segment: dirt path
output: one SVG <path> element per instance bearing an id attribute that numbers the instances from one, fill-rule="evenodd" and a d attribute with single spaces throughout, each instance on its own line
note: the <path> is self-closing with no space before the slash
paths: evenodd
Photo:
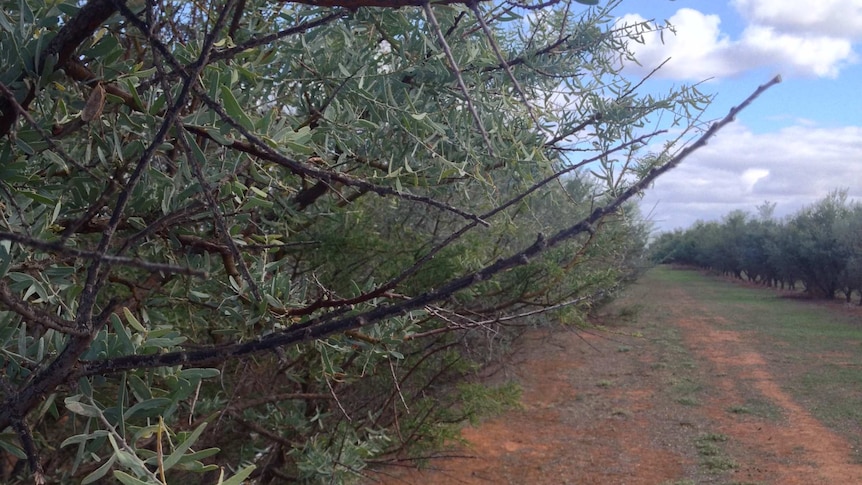
<path id="1" fill-rule="evenodd" d="M 820 423 L 808 410 L 783 390 L 767 359 L 756 350 L 750 334 L 730 329 L 727 321 L 703 307 L 682 288 L 668 288 L 663 301 L 674 301 L 673 307 L 638 317 L 649 322 L 620 327 L 620 332 L 535 331 L 519 344 L 508 374 L 523 385 L 523 407 L 461 432 L 468 445 L 459 451 L 465 458 L 433 460 L 425 470 L 383 468 L 373 477 L 386 484 L 682 484 L 717 483 L 752 484 L 862 484 L 862 465 L 853 462 L 850 443 Z"/>

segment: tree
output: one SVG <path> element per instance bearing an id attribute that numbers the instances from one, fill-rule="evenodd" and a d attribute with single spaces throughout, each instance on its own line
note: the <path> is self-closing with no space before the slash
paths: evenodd
<path id="1" fill-rule="evenodd" d="M 807 293 L 816 298 L 832 299 L 838 291 L 843 292 L 848 303 L 860 286 L 859 265 L 860 258 L 859 237 L 862 232 L 860 221 L 860 204 L 848 202 L 846 190 L 836 190 L 810 206 L 804 208 L 783 223 L 770 219 L 775 206 L 766 204 L 758 208 L 759 216 L 755 220 L 742 211 L 734 211 L 724 217 L 721 223 L 699 221 L 686 231 L 678 231 L 661 235 L 651 247 L 651 259 L 656 262 L 675 262 L 695 265 L 734 275 L 740 279 L 744 273 L 752 281 L 794 289 L 798 280 L 802 282 Z"/>
<path id="2" fill-rule="evenodd" d="M 709 97 L 687 86 L 658 97 L 637 92 L 642 80 L 630 81 L 619 72 L 629 42 L 657 25 L 612 25 L 609 6 L 586 9 L 577 2 L 559 1 L 538 4 L 369 0 L 155 2 L 23 0 L 5 3 L 0 15 L 0 136 L 3 217 L 0 237 L 0 342 L 5 364 L 0 380 L 0 448 L 27 465 L 36 480 L 92 482 L 110 473 L 123 483 L 175 483 L 188 473 L 207 473 L 206 482 L 238 483 L 249 475 L 259 482 L 341 480 L 359 473 L 369 459 L 441 438 L 441 423 L 464 418 L 469 406 L 447 407 L 454 397 L 435 388 L 438 382 L 469 367 L 463 353 L 520 320 L 541 313 L 583 311 L 633 273 L 645 236 L 629 201 L 708 139 L 777 78 L 678 151 L 641 156 L 638 151 L 667 124 L 694 123 Z"/>
<path id="3" fill-rule="evenodd" d="M 832 299 L 839 288 L 839 280 L 850 255 L 849 248 L 842 244 L 837 233 L 837 227 L 851 214 L 847 202 L 847 191 L 834 191 L 825 198 L 802 210 L 789 221 L 787 229 L 792 235 L 790 244 L 785 247 L 785 251 L 803 283 L 807 292 L 817 297 Z"/>

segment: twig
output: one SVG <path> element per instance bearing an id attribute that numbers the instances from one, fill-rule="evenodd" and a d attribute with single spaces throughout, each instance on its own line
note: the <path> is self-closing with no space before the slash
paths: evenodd
<path id="1" fill-rule="evenodd" d="M 528 99 L 526 93 L 513 73 L 510 67 L 502 53 L 491 30 L 485 21 L 477 3 L 470 3 L 469 7 L 473 12 L 476 17 L 498 60 L 509 78 L 512 82 L 523 103 L 526 108 L 529 115 L 536 125 L 537 129 L 544 131 L 548 131 L 540 122 L 536 116 Z"/>
<path id="2" fill-rule="evenodd" d="M 415 310 L 444 299 L 464 289 L 486 280 L 503 271 L 526 264 L 534 257 L 582 233 L 589 231 L 594 223 L 609 213 L 616 211 L 620 206 L 651 184 L 656 178 L 677 166 L 723 127 L 733 121 L 736 115 L 770 87 L 781 81 L 779 76 L 761 86 L 740 105 L 732 109 L 725 118 L 717 122 L 689 147 L 681 151 L 666 164 L 653 169 L 642 179 L 605 206 L 597 208 L 587 217 L 547 238 L 540 235 L 533 244 L 507 258 L 501 259 L 479 270 L 454 279 L 435 289 L 398 303 L 380 306 L 362 313 L 329 320 L 314 319 L 252 341 L 228 345 L 218 348 L 145 355 L 131 355 L 82 363 L 77 376 L 104 375 L 133 369 L 180 365 L 189 366 L 215 358 L 224 359 L 270 350 L 276 347 L 293 345 L 368 325 Z M 0 427 L 4 424 L 0 411 Z"/>
<path id="3" fill-rule="evenodd" d="M 43 311 L 28 304 L 24 300 L 14 297 L 5 281 L 0 280 L 0 303 L 4 304 L 6 308 L 18 314 L 26 320 L 62 333 L 77 336 L 82 336 L 87 335 L 87 331 L 83 331 L 75 327 L 72 322 L 65 321 L 49 313 Z"/>
<path id="4" fill-rule="evenodd" d="M 90 260 L 101 261 L 111 265 L 116 265 L 134 267 L 153 272 L 163 272 L 171 274 L 179 274 L 204 278 L 209 277 L 207 272 L 186 267 L 145 261 L 135 258 L 109 255 L 99 252 L 78 249 L 13 233 L 0 231 L 0 240 L 7 240 L 37 249 L 43 250 Z"/>
<path id="5" fill-rule="evenodd" d="M 470 94 L 461 74 L 461 71 L 453 55 L 440 26 L 429 3 L 427 2 L 422 5 L 427 18 L 449 63 L 449 69 L 456 78 L 459 88 L 463 95 L 468 109 L 473 117 L 476 124 L 489 151 L 489 157 L 496 159 L 495 152 L 489 136 L 479 115 L 472 102 Z"/>
<path id="6" fill-rule="evenodd" d="M 191 143 L 182 131 L 182 124 L 178 122 L 176 126 L 179 133 L 176 139 L 185 155 L 187 161 L 190 165 L 195 177 L 200 185 L 207 205 L 210 211 L 218 233 L 232 256 L 235 263 L 239 268 L 241 276 L 249 286 L 252 294 L 257 302 L 262 301 L 263 297 L 257 284 L 252 276 L 244 259 L 230 233 L 221 211 L 213 195 L 213 189 L 207 181 L 200 165 L 192 152 Z"/>

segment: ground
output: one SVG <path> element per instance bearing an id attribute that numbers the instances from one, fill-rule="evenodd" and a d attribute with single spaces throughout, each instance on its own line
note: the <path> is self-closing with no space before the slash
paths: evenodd
<path id="1" fill-rule="evenodd" d="M 462 430 L 463 444 L 425 463 L 421 471 L 403 462 L 374 468 L 369 474 L 372 483 L 399 484 L 674 484 L 862 484 L 862 460 L 859 448 L 862 426 L 854 410 L 841 414 L 843 403 L 837 403 L 833 414 L 829 399 L 851 399 L 862 391 L 862 385 L 820 388 L 819 369 L 850 369 L 857 375 L 861 342 L 841 339 L 851 349 L 821 350 L 816 342 L 805 346 L 806 337 L 786 342 L 751 325 L 737 324 L 742 315 L 701 297 L 704 287 L 649 275 L 597 318 L 595 328 L 561 330 L 535 329 L 515 345 L 511 358 L 486 381 L 491 385 L 503 379 L 515 379 L 523 388 L 521 407 Z M 834 312 L 850 322 L 862 322 L 859 311 L 835 305 L 818 306 L 816 312 Z M 772 305 L 781 295 L 766 289 L 745 289 L 765 301 Z M 827 397 L 837 387 L 839 398 Z"/>

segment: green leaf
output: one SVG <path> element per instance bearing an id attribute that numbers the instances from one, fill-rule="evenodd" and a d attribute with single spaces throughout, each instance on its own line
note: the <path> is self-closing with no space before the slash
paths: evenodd
<path id="1" fill-rule="evenodd" d="M 167 398 L 152 398 L 138 403 L 126 410 L 125 415 L 127 420 L 136 413 L 147 411 L 156 410 L 160 412 L 172 403 L 172 400 Z M 158 414 L 158 412 L 154 413 L 147 413 L 146 416 L 153 416 Z"/>
<path id="2" fill-rule="evenodd" d="M 35 192 L 29 191 L 19 191 L 20 194 L 33 200 L 41 204 L 51 206 L 55 205 L 56 201 Z"/>
<path id="3" fill-rule="evenodd" d="M 248 116 L 242 109 L 240 105 L 230 89 L 227 86 L 221 85 L 221 95 L 226 113 L 242 126 L 250 131 L 254 131 L 254 124 Z"/>
<path id="4" fill-rule="evenodd" d="M 220 374 L 220 370 L 213 368 L 193 368 L 191 369 L 184 369 L 180 371 L 180 377 L 190 380 L 203 379 L 211 378 L 216 377 Z"/>
<path id="5" fill-rule="evenodd" d="M 127 307 L 123 307 L 123 311 L 127 321 L 134 329 L 141 333 L 146 333 L 147 331 L 146 329 L 138 320 Z"/>
<path id="6" fill-rule="evenodd" d="M 151 399 L 152 395 L 149 387 L 139 376 L 135 375 L 130 375 L 127 381 L 135 397 L 139 402 Z"/>
<path id="7" fill-rule="evenodd" d="M 2 279 L 6 274 L 10 266 L 12 261 L 11 250 L 11 241 L 5 240 L 0 242 L 0 279 Z"/>
<path id="8" fill-rule="evenodd" d="M 104 437 L 110 433 L 106 430 L 97 430 L 91 433 L 81 434 L 72 436 L 68 438 L 61 443 L 60 447 L 65 447 L 69 445 L 84 443 L 93 439 Z"/>
<path id="9" fill-rule="evenodd" d="M 73 413 L 88 417 L 98 417 L 101 415 L 101 411 L 94 406 L 77 401 L 78 396 L 74 396 L 65 399 L 64 402 L 66 409 Z"/>
<path id="10" fill-rule="evenodd" d="M 242 485 L 244 480 L 255 470 L 256 466 L 254 465 L 249 465 L 238 472 L 227 480 L 222 481 L 221 479 L 218 483 L 220 485 Z"/>
<path id="11" fill-rule="evenodd" d="M 0 449 L 4 450 L 10 454 L 20 459 L 26 459 L 27 457 L 25 452 L 19 447 L 10 441 L 7 441 L 14 437 L 14 434 L 10 433 L 4 433 L 0 435 Z"/>
<path id="12" fill-rule="evenodd" d="M 207 423 L 205 422 L 196 428 L 188 438 L 179 445 L 177 447 L 164 461 L 164 469 L 167 470 L 171 468 L 179 462 L 185 453 L 197 440 L 206 427 Z"/>
<path id="13" fill-rule="evenodd" d="M 116 479 L 125 485 L 155 485 L 152 483 L 143 481 L 128 474 L 122 471 L 116 470 L 112 473 Z"/>
<path id="14" fill-rule="evenodd" d="M 94 471 L 82 479 L 81 484 L 84 485 L 91 483 L 103 477 L 110 470 L 117 458 L 117 454 L 112 454 L 110 458 L 102 465 Z"/>
<path id="15" fill-rule="evenodd" d="M 208 448 L 200 451 L 187 454 L 181 457 L 179 464 L 189 463 L 190 462 L 203 459 L 218 454 L 221 450 L 218 448 Z"/>

